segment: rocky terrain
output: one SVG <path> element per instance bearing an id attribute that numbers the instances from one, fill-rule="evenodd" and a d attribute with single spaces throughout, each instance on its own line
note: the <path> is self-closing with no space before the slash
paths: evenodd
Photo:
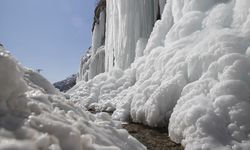
<path id="1" fill-rule="evenodd" d="M 64 80 L 56 82 L 52 85 L 56 86 L 54 87 L 60 90 L 61 92 L 65 92 L 69 90 L 71 88 L 76 84 L 76 79 L 77 75 L 75 74 L 72 75 Z"/>

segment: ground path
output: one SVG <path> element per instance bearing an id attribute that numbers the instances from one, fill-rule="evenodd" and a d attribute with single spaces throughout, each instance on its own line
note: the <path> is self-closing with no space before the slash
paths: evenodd
<path id="1" fill-rule="evenodd" d="M 127 130 L 131 136 L 132 135 L 134 137 L 144 145 L 146 146 L 148 150 L 184 150 L 184 148 L 180 145 L 182 144 L 178 144 L 172 141 L 168 135 L 168 129 L 166 128 L 155 128 L 140 124 L 131 122 L 129 123 L 122 123 L 123 128 Z M 91 109 L 92 110 L 87 110 L 94 114 L 98 113 L 100 113 L 96 111 Z M 112 112 L 106 112 L 111 115 L 112 115 Z"/>
<path id="2" fill-rule="evenodd" d="M 154 128 L 146 126 L 139 124 L 133 123 L 129 123 L 127 124 L 123 124 L 123 127 L 134 137 L 148 148 L 148 150 L 184 150 L 184 149 L 181 145 L 176 143 L 172 141 L 171 140 L 168 135 L 168 131 L 167 128 Z"/>

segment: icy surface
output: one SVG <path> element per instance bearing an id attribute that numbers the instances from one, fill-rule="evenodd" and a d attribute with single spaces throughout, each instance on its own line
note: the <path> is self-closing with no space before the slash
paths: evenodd
<path id="1" fill-rule="evenodd" d="M 136 52 L 135 51 L 137 41 L 141 38 L 147 39 L 151 33 L 154 23 L 157 18 L 158 6 L 158 0 L 155 1 L 151 0 L 107 0 L 107 16 L 106 29 L 105 52 L 106 53 L 105 60 L 105 70 L 108 71 L 113 68 L 117 68 L 124 69 L 128 68 L 133 61 L 134 61 Z"/>
<path id="2" fill-rule="evenodd" d="M 112 117 L 116 119 L 125 120 L 129 119 L 152 126 L 168 126 L 170 137 L 175 141 L 184 145 L 186 149 L 224 149 L 245 150 L 250 149 L 250 43 L 250 0 L 167 0 L 161 19 L 155 23 L 153 30 L 148 40 L 146 39 L 152 25 L 145 23 L 149 19 L 153 20 L 155 13 L 152 9 L 147 9 L 146 6 L 153 6 L 148 0 L 109 0 L 108 3 L 106 43 L 106 68 L 109 72 L 97 76 L 89 82 L 81 82 L 69 92 L 74 101 L 85 107 L 106 110 L 115 111 Z M 122 69 L 113 69 L 115 64 Z M 134 63 L 130 63 L 136 55 Z"/>
<path id="3" fill-rule="evenodd" d="M 100 46 L 96 51 L 95 49 L 95 53 L 93 53 L 94 49 L 90 48 L 86 54 L 81 58 L 80 70 L 77 78 L 77 82 L 83 81 L 87 81 L 93 78 L 97 75 L 101 73 L 105 72 L 105 53 L 104 46 Z"/>
<path id="4" fill-rule="evenodd" d="M 89 68 L 91 57 L 92 50 L 90 47 L 86 52 L 81 58 L 80 63 L 80 67 L 79 72 L 77 78 L 76 82 L 77 81 L 78 82 L 84 80 L 84 81 L 88 81 Z"/>
<path id="5" fill-rule="evenodd" d="M 106 18 L 106 0 L 100 0 L 97 6 L 96 7 L 94 17 L 92 35 L 92 44 L 86 54 L 82 57 L 80 66 L 80 70 L 77 81 L 87 81 L 91 79 L 97 75 L 104 72 L 105 70 L 105 52 L 104 48 L 105 38 Z"/>
<path id="6" fill-rule="evenodd" d="M 105 30 L 106 16 L 106 12 L 102 11 L 100 14 L 99 18 L 98 19 L 98 23 L 95 23 L 92 37 L 92 46 L 93 52 L 91 53 L 95 54 L 97 49 L 104 44 L 105 38 Z"/>
<path id="7" fill-rule="evenodd" d="M 79 106 L 66 99 L 64 95 L 60 94 L 49 82 L 38 73 L 28 69 L 24 68 L 20 65 L 0 46 L 0 113 L 0 149 L 3 150 L 122 150 L 135 149 L 142 150 L 146 148 L 135 139 L 128 134 L 126 130 L 121 129 L 121 123 L 114 121 L 113 122 L 107 113 L 100 113 L 96 115 L 92 115 Z"/>

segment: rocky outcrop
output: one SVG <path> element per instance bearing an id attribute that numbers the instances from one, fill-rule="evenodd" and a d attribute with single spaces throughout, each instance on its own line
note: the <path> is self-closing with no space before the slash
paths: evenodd
<path id="1" fill-rule="evenodd" d="M 71 88 L 76 84 L 76 79 L 77 75 L 75 74 L 72 75 L 64 80 L 60 81 L 57 82 L 53 84 L 55 88 L 59 89 L 61 92 L 65 92 L 69 90 Z"/>

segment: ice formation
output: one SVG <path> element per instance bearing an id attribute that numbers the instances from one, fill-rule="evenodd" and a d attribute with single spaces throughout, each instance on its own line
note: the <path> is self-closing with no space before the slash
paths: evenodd
<path id="1" fill-rule="evenodd" d="M 87 53 L 82 57 L 80 67 L 80 71 L 78 77 L 78 81 L 83 81 L 81 80 L 87 81 L 91 79 L 97 75 L 104 72 L 105 70 L 105 54 L 104 45 L 103 47 L 105 40 L 106 18 L 106 0 L 100 0 L 97 6 L 96 7 L 94 17 L 92 32 L 92 44 Z"/>
<path id="2" fill-rule="evenodd" d="M 106 33 L 105 50 L 106 54 L 105 59 L 105 70 L 108 71 L 115 68 L 127 69 L 134 60 L 135 56 L 136 43 L 140 38 L 144 39 L 148 39 L 153 27 L 154 23 L 157 19 L 158 11 L 159 10 L 158 6 L 159 0 L 152 1 L 154 0 L 136 0 L 138 1 L 132 0 L 109 0 L 107 3 L 107 12 Z"/>
<path id="3" fill-rule="evenodd" d="M 105 73 L 99 75 L 87 82 L 79 82 L 69 93 L 74 101 L 85 107 L 111 111 L 115 110 L 112 117 L 121 120 L 131 119 L 135 122 L 139 122 L 153 126 L 168 126 L 170 138 L 183 145 L 187 150 L 204 149 L 223 149 L 245 150 L 250 149 L 250 44 L 250 0 L 167 0 L 160 20 L 155 23 L 153 28 L 155 12 L 153 6 L 156 1 L 148 0 L 108 0 L 107 5 L 107 16 L 105 50 L 106 52 Z M 157 1 L 161 4 L 165 4 L 164 1 Z"/>
<path id="4" fill-rule="evenodd" d="M 135 139 L 128 134 L 126 130 L 122 129 L 120 122 L 112 121 L 108 113 L 101 113 L 94 115 L 91 114 L 79 106 L 75 105 L 70 101 L 65 98 L 65 96 L 60 93 L 44 78 L 38 73 L 23 67 L 14 60 L 9 53 L 4 50 L 2 46 L 0 46 L 0 117 L 0 149 L 3 150 L 122 150 L 135 149 L 142 150 L 146 148 Z"/>

